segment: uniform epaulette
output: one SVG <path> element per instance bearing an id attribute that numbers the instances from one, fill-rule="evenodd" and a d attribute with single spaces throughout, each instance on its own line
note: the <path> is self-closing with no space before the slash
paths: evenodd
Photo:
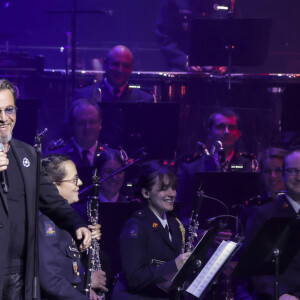
<path id="1" fill-rule="evenodd" d="M 144 214 L 144 210 L 141 209 L 133 213 L 132 217 L 134 218 L 141 219 L 142 218 Z"/>

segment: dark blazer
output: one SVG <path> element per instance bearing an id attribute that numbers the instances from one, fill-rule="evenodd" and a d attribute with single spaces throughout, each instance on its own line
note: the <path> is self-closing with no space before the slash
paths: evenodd
<path id="1" fill-rule="evenodd" d="M 36 182 L 36 169 L 37 165 L 36 158 L 36 154 L 34 148 L 20 141 L 12 139 L 10 142 L 11 149 L 15 154 L 21 173 L 24 183 L 25 191 L 26 215 L 27 219 L 26 228 L 26 255 L 24 263 L 26 267 L 25 280 L 25 299 L 32 299 L 32 293 L 33 263 L 34 246 L 35 204 Z M 57 189 L 49 180 L 43 168 L 41 168 L 40 181 L 40 192 L 39 207 L 40 211 L 50 217 L 55 223 L 73 233 L 80 227 L 87 226 L 78 215 L 59 194 Z M 0 190 L 0 238 L 1 242 L 0 259 L 0 295 L 2 295 L 3 281 L 9 241 L 9 214 L 6 195 Z"/>
<path id="2" fill-rule="evenodd" d="M 95 97 L 96 102 L 112 102 L 116 101 L 113 95 L 110 91 L 105 81 L 100 81 L 97 86 L 88 86 L 83 88 L 75 89 L 73 98 L 74 100 L 82 98 L 94 99 Z M 153 95 L 142 90 L 137 88 L 131 88 L 127 85 L 123 91 L 118 101 L 123 102 L 141 102 L 150 103 L 154 102 Z M 101 90 L 101 98 L 100 96 L 99 87 Z"/>
<path id="3" fill-rule="evenodd" d="M 46 155 L 47 154 L 53 154 L 57 153 L 62 154 L 69 156 L 71 160 L 75 163 L 76 166 L 84 166 L 81 161 L 81 157 L 77 147 L 74 143 L 74 139 L 72 138 L 69 140 L 68 140 L 64 146 L 55 150 L 51 151 L 47 151 Z M 94 163 L 95 163 L 96 155 L 105 149 L 108 149 L 108 146 L 103 145 L 98 142 L 97 147 L 95 153 L 94 159 Z"/>
<path id="4" fill-rule="evenodd" d="M 60 228 L 53 223 L 48 217 L 41 215 L 39 218 L 39 253 L 40 261 L 39 265 L 40 273 L 40 279 L 42 298 L 57 300 L 61 299 L 62 300 L 88 300 L 89 298 L 80 292 L 80 288 L 83 288 L 83 279 L 81 263 L 81 254 L 76 244 L 71 235 L 67 231 Z"/>
<path id="5" fill-rule="evenodd" d="M 291 217 L 296 216 L 296 213 L 285 196 L 286 195 L 279 195 L 274 201 L 259 207 L 254 207 L 251 212 L 246 227 L 246 238 L 244 244 L 245 249 L 249 245 L 265 222 L 273 217 Z M 291 294 L 299 298 L 300 296 L 300 250 L 298 252 L 284 273 L 279 276 L 279 294 L 280 296 L 285 293 Z M 266 300 L 274 298 L 274 278 L 269 276 L 259 276 L 252 278 L 252 284 L 255 291 L 252 297 L 253 299 Z"/>
<path id="6" fill-rule="evenodd" d="M 122 232 L 120 240 L 121 246 L 122 267 L 125 276 L 121 277 L 113 292 L 112 300 L 127 299 L 169 299 L 169 295 L 156 286 L 158 284 L 166 281 L 178 271 L 175 262 L 175 258 L 181 253 L 182 243 L 182 236 L 178 221 L 171 215 L 167 213 L 168 222 L 172 236 L 172 241 L 169 240 L 168 234 L 162 226 L 159 220 L 148 207 L 143 210 L 136 212 L 130 220 L 126 224 Z"/>

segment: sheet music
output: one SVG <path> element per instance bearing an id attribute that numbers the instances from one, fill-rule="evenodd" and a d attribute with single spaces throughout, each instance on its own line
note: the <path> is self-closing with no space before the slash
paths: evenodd
<path id="1" fill-rule="evenodd" d="M 204 291 L 215 275 L 223 265 L 233 252 L 237 246 L 237 243 L 230 241 L 222 241 L 222 242 L 201 271 L 191 284 L 186 291 L 194 296 L 199 298 Z"/>

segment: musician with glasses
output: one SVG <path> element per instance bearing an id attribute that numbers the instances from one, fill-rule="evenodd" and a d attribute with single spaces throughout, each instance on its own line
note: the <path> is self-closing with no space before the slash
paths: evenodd
<path id="1" fill-rule="evenodd" d="M 84 278 L 84 269 L 81 264 L 81 255 L 77 243 L 69 233 L 58 226 L 54 222 L 44 215 L 41 215 L 39 219 L 39 231 L 40 277 L 41 289 L 43 298 L 57 300 L 62 299 L 66 300 L 71 299 L 82 300 L 89 298 L 82 294 Z M 55 184 L 61 196 L 66 199 L 69 205 L 78 201 L 79 187 L 83 184 L 78 176 L 75 164 L 65 155 L 54 154 L 47 157 L 43 158 L 42 163 L 51 182 Z M 98 288 L 107 291 L 106 285 L 106 275 L 103 270 L 93 272 L 92 279 L 92 288 Z M 100 239 L 100 225 L 95 226 L 89 225 L 89 227 L 92 231 L 92 238 Z M 97 300 L 101 300 L 91 288 L 90 299 Z"/>
<path id="2" fill-rule="evenodd" d="M 35 206 L 37 169 L 37 159 L 35 150 L 27 144 L 12 138 L 12 134 L 16 121 L 16 100 L 18 93 L 17 89 L 12 83 L 4 79 L 0 79 L 0 143 L 1 147 L 0 152 L 0 238 L 1 242 L 0 255 L 0 298 L 4 300 L 9 300 L 32 299 L 32 287 L 34 263 Z M 42 212 L 53 219 L 60 227 L 66 229 L 80 240 L 83 240 L 81 248 L 86 250 L 89 246 L 91 241 L 91 234 L 83 221 L 58 193 L 54 185 L 48 179 L 42 167 L 39 176 L 39 207 Z"/>
<path id="3" fill-rule="evenodd" d="M 271 218 L 276 217 L 294 217 L 300 211 L 300 148 L 296 148 L 289 151 L 286 155 L 283 162 L 283 172 L 282 176 L 286 190 L 284 195 L 280 195 L 273 201 L 262 206 L 253 208 L 247 223 L 246 232 L 246 239 L 244 245 L 246 248 L 253 239 L 265 222 Z M 285 273 L 279 275 L 279 290 L 280 300 L 300 300 L 300 282 L 299 278 L 300 274 L 300 250 L 296 255 L 284 272 Z M 263 300 L 274 299 L 274 278 L 269 276 L 257 276 L 248 281 L 248 289 L 245 289 L 245 285 L 238 289 L 238 299 L 244 299 Z"/>

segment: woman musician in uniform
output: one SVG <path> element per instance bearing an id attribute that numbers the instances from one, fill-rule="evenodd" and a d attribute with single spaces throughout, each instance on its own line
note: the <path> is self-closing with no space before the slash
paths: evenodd
<path id="1" fill-rule="evenodd" d="M 41 215 L 39 219 L 39 259 L 40 279 L 42 298 L 49 300 L 53 299 L 58 300 L 88 300 L 89 297 L 80 292 L 83 290 L 83 283 L 82 276 L 84 272 L 80 262 L 81 258 L 80 250 L 78 248 L 75 241 L 67 231 L 61 229 L 52 221 L 44 215 Z M 76 167 L 72 160 L 67 156 L 59 154 L 53 154 L 42 159 L 42 163 L 51 182 L 55 184 L 58 190 L 59 194 L 63 197 L 71 204 L 79 200 L 78 195 L 79 187 L 83 184 L 78 176 Z M 101 289 L 106 292 L 106 274 L 102 271 L 95 271 L 92 277 L 90 299 L 95 300 L 102 300 L 93 290 L 93 288 Z M 92 238 L 100 239 L 100 225 L 92 226 L 88 226 L 92 231 Z"/>
<path id="2" fill-rule="evenodd" d="M 154 162 L 151 162 L 144 165 L 138 183 L 138 188 L 147 204 L 145 208 L 135 213 L 127 222 L 123 230 L 120 238 L 122 263 L 123 273 L 120 277 L 113 291 L 112 300 L 155 299 L 170 299 L 171 295 L 165 292 L 156 285 L 158 285 L 165 282 L 180 269 L 189 256 L 191 252 L 182 253 L 184 241 L 184 230 L 182 225 L 179 220 L 172 215 L 176 193 L 177 181 L 175 175 L 169 170 Z"/>

